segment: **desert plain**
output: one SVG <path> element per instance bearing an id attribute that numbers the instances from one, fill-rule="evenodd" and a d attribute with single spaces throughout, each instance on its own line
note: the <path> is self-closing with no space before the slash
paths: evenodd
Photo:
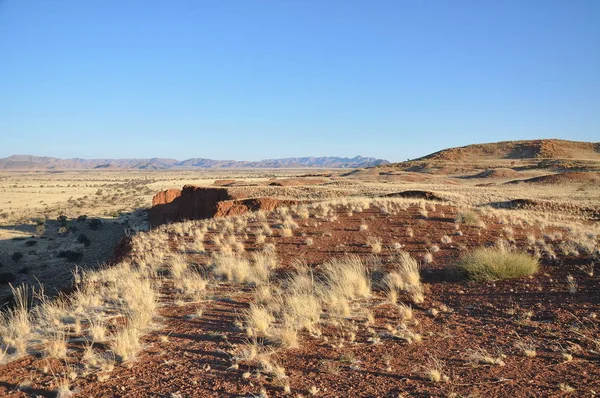
<path id="1" fill-rule="evenodd" d="M 199 397 L 389 397 L 422 396 L 468 397 L 594 396 L 600 393 L 600 243 L 600 144 L 555 140 L 518 141 L 453 148 L 410 161 L 367 168 L 348 169 L 12 170 L 0 171 L 0 361 L 0 396 Z"/>

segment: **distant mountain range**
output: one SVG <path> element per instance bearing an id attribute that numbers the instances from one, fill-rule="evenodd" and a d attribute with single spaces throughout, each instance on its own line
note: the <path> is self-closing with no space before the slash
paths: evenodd
<path id="1" fill-rule="evenodd" d="M 181 161 L 175 159 L 163 158 L 139 159 L 88 159 L 74 158 L 64 159 L 49 157 L 41 157 L 29 155 L 14 155 L 9 157 L 0 159 L 0 170 L 56 170 L 99 169 L 133 169 L 146 170 L 187 169 L 199 168 L 205 169 L 242 168 L 361 168 L 389 164 L 387 160 L 358 156 L 353 158 L 331 157 L 308 157 L 273 159 L 269 159 L 258 161 L 248 161 L 216 160 L 200 158 L 194 158 Z"/>

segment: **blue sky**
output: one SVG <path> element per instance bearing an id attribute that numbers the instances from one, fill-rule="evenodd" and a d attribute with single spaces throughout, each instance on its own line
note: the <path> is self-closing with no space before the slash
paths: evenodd
<path id="1" fill-rule="evenodd" d="M 0 157 L 18 153 L 63 157 L 196 157 L 249 160 L 295 156 L 375 156 L 395 161 L 420 156 L 446 147 L 513 139 L 557 138 L 600 142 L 600 0 L 501 0 L 372 0 L 236 0 L 194 1 L 110 0 L 0 0 Z"/>

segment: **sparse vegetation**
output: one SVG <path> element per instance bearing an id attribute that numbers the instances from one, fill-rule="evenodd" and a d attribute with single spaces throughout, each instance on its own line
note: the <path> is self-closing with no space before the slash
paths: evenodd
<path id="1" fill-rule="evenodd" d="M 223 372 L 238 385 L 235 393 L 335 395 L 348 394 L 335 386 L 336 377 L 354 380 L 359 388 L 370 382 L 350 377 L 357 372 L 369 372 L 373 395 L 387 394 L 375 383 L 405 373 L 418 393 L 458 395 L 471 393 L 471 380 L 497 367 L 498 377 L 483 380 L 477 387 L 484 394 L 503 384 L 504 372 L 522 364 L 538 372 L 532 386 L 547 395 L 560 393 L 557 380 L 548 385 L 544 365 L 559 369 L 564 383 L 586 393 L 575 377 L 584 368 L 590 381 L 598 373 L 588 365 L 598 357 L 596 303 L 586 301 L 596 282 L 594 268 L 598 258 L 597 227 L 566 216 L 520 209 L 497 209 L 488 204 L 503 199 L 505 186 L 468 188 L 469 180 L 455 190 L 429 181 L 430 188 L 442 191 L 452 202 L 435 204 L 421 199 L 377 197 L 395 191 L 399 185 L 370 183 L 369 197 L 339 197 L 344 189 L 364 189 L 359 181 L 347 188 L 341 178 L 316 189 L 304 187 L 297 190 L 308 201 L 301 205 L 204 220 L 188 220 L 159 226 L 147 233 L 130 228 L 123 213 L 118 220 L 102 219 L 94 230 L 90 225 L 94 217 L 120 210 L 103 208 L 99 213 L 75 205 L 81 202 L 75 194 L 63 220 L 51 213 L 44 236 L 32 237 L 36 223 L 29 216 L 22 239 L 6 239 L 15 249 L 5 252 L 0 282 L 16 283 L 39 274 L 36 262 L 55 266 L 51 261 L 74 274 L 75 286 L 69 294 L 50 301 L 28 293 L 25 307 L 5 307 L 0 318 L 0 366 L 16 375 L 9 363 L 28 354 L 36 373 L 31 389 L 48 387 L 56 392 L 64 378 L 64 394 L 90 394 L 90 389 L 124 387 L 123 395 L 130 393 L 131 384 L 111 371 L 148 365 L 150 382 L 159 380 L 152 373 L 179 371 L 205 355 L 231 362 L 224 367 L 202 362 L 190 374 L 191 381 L 205 372 L 208 379 L 220 382 Z M 125 255 L 114 264 L 96 270 L 87 269 L 110 228 L 129 229 Z M 473 271 L 451 267 L 467 278 L 490 283 L 468 284 L 440 271 L 460 253 L 459 265 L 467 259 L 493 259 Z M 156 393 L 185 396 L 192 388 L 202 394 L 205 387 L 201 384 L 170 391 L 156 385 Z M 540 273 L 516 271 L 525 260 L 514 261 L 516 253 L 534 261 Z M 55 257 L 68 250 L 82 255 L 73 265 Z M 473 224 L 453 215 L 472 208 L 479 221 Z M 544 298 L 546 291 L 554 295 L 539 308 L 521 297 Z M 147 348 L 159 361 L 135 362 Z M 102 200 L 112 200 L 116 190 L 104 186 Z M 527 334 L 526 342 L 515 341 L 515 332 L 538 330 Z M 18 249 L 24 255 L 17 267 L 10 255 Z M 190 350 L 174 359 L 173 355 L 182 342 Z M 59 223 L 65 223 L 66 236 L 57 237 Z M 325 377 L 306 377 L 314 368 Z M 331 193 L 338 198 L 311 203 Z M 515 330 L 511 333 L 488 335 L 489 331 Z M 74 221 L 84 210 L 91 218 Z M 517 276 L 531 276 L 517 281 L 502 281 Z M 98 185 L 87 192 L 93 198 Z M 126 197 L 118 192 L 116 203 Z M 321 356 L 315 360 L 309 357 L 313 352 Z M 518 382 L 513 391 L 521 392 Z M 543 339 L 547 332 L 552 342 Z"/>

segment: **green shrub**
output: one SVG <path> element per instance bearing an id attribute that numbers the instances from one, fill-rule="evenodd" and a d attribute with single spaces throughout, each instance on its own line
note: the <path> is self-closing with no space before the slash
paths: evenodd
<path id="1" fill-rule="evenodd" d="M 537 258 L 526 253 L 513 251 L 500 247 L 481 247 L 465 254 L 461 257 L 456 265 L 456 270 L 465 277 L 477 281 L 487 281 L 514 278 L 533 274 L 537 272 L 539 267 Z"/>
<path id="2" fill-rule="evenodd" d="M 23 254 L 20 252 L 14 252 L 11 257 L 14 262 L 17 263 L 23 258 Z"/>

